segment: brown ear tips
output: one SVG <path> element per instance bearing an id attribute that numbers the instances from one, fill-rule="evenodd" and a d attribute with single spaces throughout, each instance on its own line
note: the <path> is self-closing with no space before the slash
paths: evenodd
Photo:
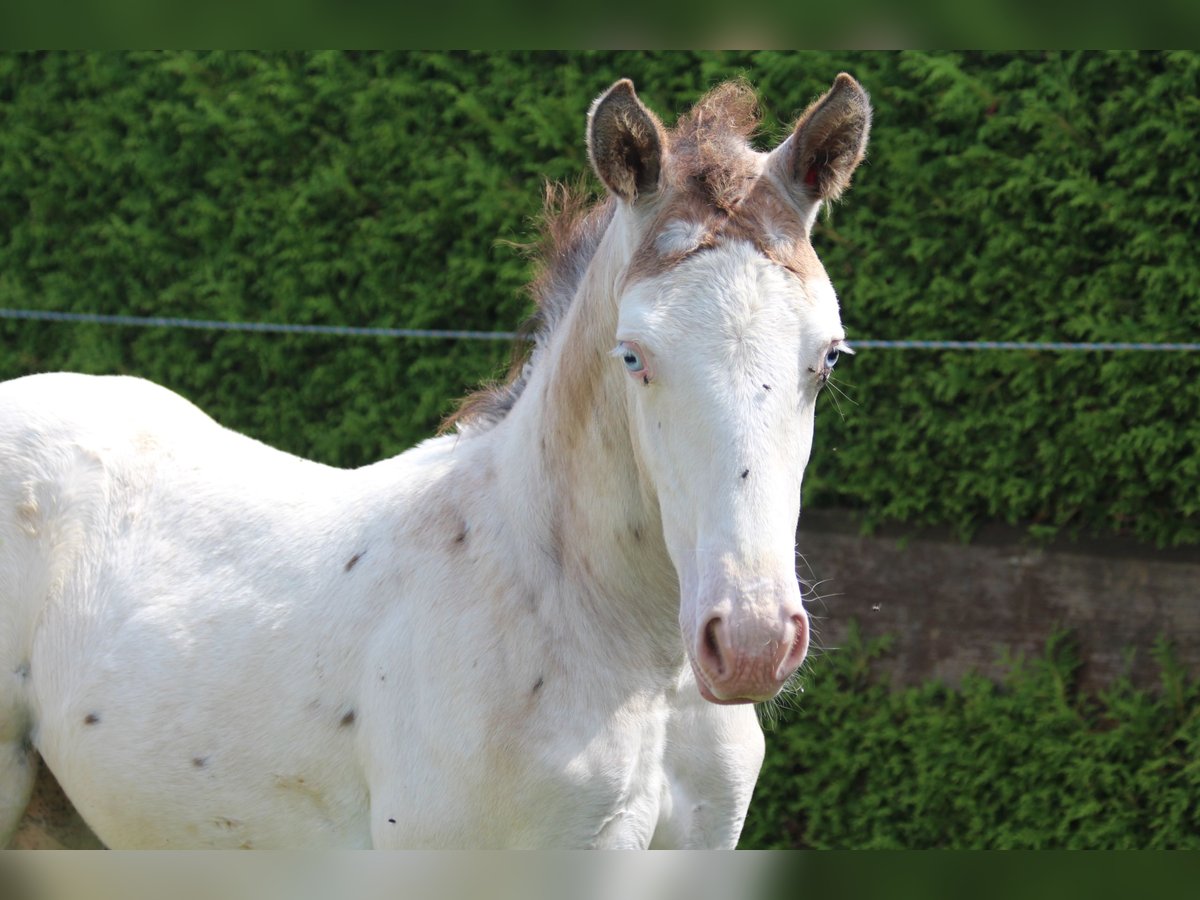
<path id="1" fill-rule="evenodd" d="M 589 156 L 596 174 L 610 191 L 629 203 L 658 191 L 667 135 L 659 120 L 638 100 L 632 80 L 625 78 L 617 81 L 596 99 L 589 113 L 587 141 Z"/>
<path id="2" fill-rule="evenodd" d="M 849 185 L 854 171 L 865 156 L 872 115 L 869 97 L 857 80 L 843 71 L 837 75 L 831 88 L 808 108 L 800 118 L 789 142 L 790 174 L 803 196 L 818 202 L 836 200 Z"/>
<path id="3" fill-rule="evenodd" d="M 624 94 L 632 97 L 636 97 L 636 92 L 634 84 L 632 80 L 628 78 L 622 78 L 613 83 L 605 93 L 606 95 L 619 94 Z"/>
<path id="4" fill-rule="evenodd" d="M 636 89 L 631 79 L 623 78 L 614 82 L 593 101 L 588 114 L 589 121 L 593 119 L 603 106 L 614 101 L 619 102 L 637 101 Z"/>

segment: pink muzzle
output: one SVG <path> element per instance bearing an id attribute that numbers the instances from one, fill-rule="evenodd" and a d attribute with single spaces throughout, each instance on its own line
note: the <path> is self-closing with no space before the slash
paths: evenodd
<path id="1" fill-rule="evenodd" d="M 694 637 L 691 658 L 701 695 L 710 702 L 726 704 L 764 701 L 774 697 L 804 660 L 809 644 L 809 620 L 799 601 L 799 590 L 792 582 L 792 589 L 782 591 L 787 597 L 779 602 L 767 606 L 735 601 L 718 604 L 715 611 L 705 618 Z"/>

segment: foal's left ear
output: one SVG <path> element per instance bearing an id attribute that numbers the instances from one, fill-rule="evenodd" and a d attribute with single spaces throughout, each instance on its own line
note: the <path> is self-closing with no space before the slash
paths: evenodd
<path id="1" fill-rule="evenodd" d="M 865 155 L 872 114 L 868 95 L 855 79 L 846 73 L 840 73 L 829 91 L 809 106 L 798 121 L 792 135 L 774 152 L 785 179 L 799 195 L 814 201 L 833 201 L 848 187 L 853 173 Z"/>
<path id="2" fill-rule="evenodd" d="M 661 187 L 667 142 L 666 132 L 658 118 L 638 100 L 631 80 L 623 79 L 614 84 L 594 102 L 589 112 L 587 138 L 589 156 L 594 170 L 608 189 L 629 203 L 654 195 Z"/>

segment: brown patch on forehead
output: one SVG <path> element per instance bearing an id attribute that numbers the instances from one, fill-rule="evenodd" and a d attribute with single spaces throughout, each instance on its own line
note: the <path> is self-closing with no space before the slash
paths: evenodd
<path id="1" fill-rule="evenodd" d="M 715 247 L 725 241 L 740 240 L 749 242 L 770 259 L 803 277 L 811 268 L 815 258 L 800 211 L 763 170 L 763 155 L 753 150 L 748 140 L 759 124 L 756 94 L 745 82 L 737 81 L 719 86 L 703 98 L 669 133 L 670 179 L 657 214 L 633 259 L 626 279 L 634 281 L 662 274 L 694 253 Z M 695 226 L 698 239 L 691 248 L 660 248 L 658 238 L 673 223 Z"/>
<path id="2" fill-rule="evenodd" d="M 745 186 L 742 196 L 719 206 L 702 192 L 687 184 L 667 200 L 635 253 L 626 277 L 631 282 L 661 275 L 696 253 L 715 248 L 728 241 L 746 241 L 766 257 L 802 278 L 807 277 L 817 260 L 811 245 L 807 229 L 798 209 L 765 174 Z M 659 237 L 673 222 L 695 226 L 698 239 L 693 246 L 664 249 L 659 245 Z"/>
<path id="3" fill-rule="evenodd" d="M 768 258 L 803 278 L 811 274 L 814 263 L 820 266 L 811 244 L 807 225 L 798 207 L 779 186 L 765 176 L 756 183 L 743 204 L 722 231 L 727 238 L 744 240 L 754 245 Z"/>

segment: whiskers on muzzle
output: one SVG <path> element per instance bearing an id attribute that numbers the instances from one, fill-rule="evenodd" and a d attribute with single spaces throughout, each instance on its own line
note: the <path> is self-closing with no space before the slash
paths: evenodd
<path id="1" fill-rule="evenodd" d="M 808 652 L 798 668 L 792 673 L 775 696 L 770 699 L 755 704 L 760 724 L 764 728 L 771 730 L 777 727 L 786 716 L 799 711 L 802 707 L 805 684 L 815 670 L 816 659 L 839 648 L 825 646 L 820 642 L 819 623 L 823 618 L 812 614 L 812 604 L 823 604 L 826 599 L 840 596 L 840 593 L 819 593 L 816 589 L 829 580 L 815 581 L 798 578 L 801 589 L 801 599 L 808 613 L 809 629 L 809 641 Z"/>

